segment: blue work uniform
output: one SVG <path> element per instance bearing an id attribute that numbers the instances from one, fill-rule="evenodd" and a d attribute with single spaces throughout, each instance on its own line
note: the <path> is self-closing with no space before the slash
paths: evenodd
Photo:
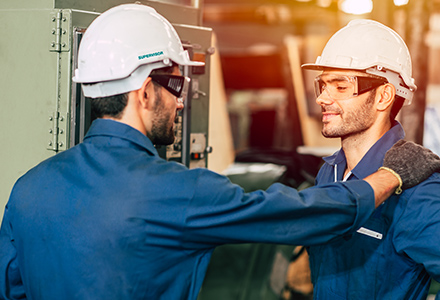
<path id="1" fill-rule="evenodd" d="M 393 194 L 385 203 L 378 207 L 366 223 L 355 233 L 346 235 L 326 244 L 308 248 L 314 291 L 314 299 L 320 300 L 363 299 L 367 300 L 426 299 L 432 277 L 440 281 L 440 174 L 434 173 L 431 177 L 413 188 L 405 190 L 400 196 Z M 358 178 L 363 178 L 373 173 L 382 165 L 386 151 L 397 141 L 404 138 L 404 131 L 399 123 L 395 122 L 394 126 L 380 139 L 374 144 L 351 172 L 348 182 Z M 337 181 L 342 181 L 346 165 L 344 150 L 340 150 L 326 159 L 316 179 L 316 184 L 320 186 Z"/>
<path id="2" fill-rule="evenodd" d="M 98 119 L 94 122 L 82 143 L 39 164 L 16 182 L 5 210 L 0 237 L 0 299 L 17 299 L 23 297 L 37 300 L 96 299 L 197 299 L 214 247 L 227 243 L 260 242 L 313 245 L 326 242 L 342 234 L 349 234 L 365 222 L 374 210 L 374 193 L 369 184 L 364 181 L 328 185 L 323 188 L 311 188 L 301 192 L 276 183 L 266 191 L 247 193 L 224 177 L 206 169 L 189 169 L 175 162 L 169 162 L 159 157 L 151 141 L 142 133 L 127 125 L 111 120 Z"/>

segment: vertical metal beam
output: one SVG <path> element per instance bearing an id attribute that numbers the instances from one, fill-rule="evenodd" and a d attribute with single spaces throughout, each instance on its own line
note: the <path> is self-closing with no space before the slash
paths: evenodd
<path id="1" fill-rule="evenodd" d="M 182 128 L 182 141 L 181 139 L 182 146 L 182 150 L 181 155 L 182 163 L 188 167 L 190 166 L 190 150 L 191 128 L 191 114 L 192 96 L 193 92 L 191 86 L 189 88 L 188 94 L 186 98 L 185 108 L 182 112 L 183 116 L 182 121 L 183 119 Z M 191 77 L 190 70 L 189 66 L 185 66 L 183 71 L 183 75 Z"/>
<path id="2" fill-rule="evenodd" d="M 203 0 L 191 0 L 191 6 L 198 10 L 198 25 L 201 26 L 202 26 L 203 20 Z"/>
<path id="3" fill-rule="evenodd" d="M 403 106 L 401 113 L 401 121 L 406 133 L 406 139 L 421 144 L 423 143 L 424 117 L 426 105 L 426 92 L 428 81 L 428 47 L 425 42 L 425 37 L 429 29 L 429 17 L 430 13 L 427 4 L 427 0 L 420 0 L 416 1 L 410 1 L 407 7 L 406 40 L 412 57 L 413 67 L 413 79 L 414 77 L 418 88 L 415 94 L 412 104 L 409 106 Z"/>
<path id="4" fill-rule="evenodd" d="M 50 137 L 47 147 L 48 150 L 56 151 L 65 150 L 68 146 L 67 133 L 68 127 L 68 113 L 60 113 L 61 83 L 62 77 L 61 58 L 62 52 L 70 52 L 70 14 L 68 13 L 63 14 L 63 10 L 56 10 L 50 13 L 51 31 L 51 41 L 49 47 L 49 51 L 56 54 L 57 67 L 56 74 L 57 84 L 56 82 L 55 104 L 54 111 L 50 113 L 49 120 L 51 123 L 49 129 L 48 129 Z"/>

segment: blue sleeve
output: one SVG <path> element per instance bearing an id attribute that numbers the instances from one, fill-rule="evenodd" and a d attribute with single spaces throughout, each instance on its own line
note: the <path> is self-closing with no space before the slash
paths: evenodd
<path id="1" fill-rule="evenodd" d="M 423 265 L 426 270 L 436 281 L 440 281 L 440 253 L 439 249 L 440 243 L 440 198 L 439 194 L 440 188 L 440 174 L 434 174 L 428 179 L 405 193 L 403 193 L 398 202 L 405 201 L 407 206 L 402 216 L 398 221 L 398 229 L 395 236 L 394 245 L 396 249 L 399 253 L 403 252 L 418 264 Z M 436 300 L 440 298 L 440 293 L 436 296 Z"/>
<path id="2" fill-rule="evenodd" d="M 10 300 L 14 299 L 26 299 L 24 288 L 18 266 L 16 249 L 14 245 L 14 240 L 11 233 L 11 229 L 8 216 L 8 207 L 6 206 L 4 215 L 0 231 L 0 299 L 6 299 Z"/>
<path id="3" fill-rule="evenodd" d="M 362 223 L 366 221 L 374 209 L 374 193 L 369 184 L 364 181 L 354 181 L 324 185 L 320 187 L 311 187 L 300 192 L 296 190 L 280 184 L 274 184 L 265 191 L 258 191 L 245 194 L 241 188 L 233 184 L 226 178 L 211 172 L 204 172 L 198 179 L 194 197 L 186 213 L 185 227 L 188 232 L 185 236 L 188 242 L 204 241 L 208 244 L 215 245 L 227 243 L 234 243 L 255 242 L 300 245 L 312 245 L 325 243 L 339 236 L 353 232 L 359 228 Z"/>

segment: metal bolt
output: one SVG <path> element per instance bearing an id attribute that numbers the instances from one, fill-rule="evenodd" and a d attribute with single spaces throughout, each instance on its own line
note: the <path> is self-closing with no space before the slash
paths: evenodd
<path id="1" fill-rule="evenodd" d="M 55 42 L 52 42 L 51 45 L 51 47 L 55 47 Z"/>
<path id="2" fill-rule="evenodd" d="M 204 92 L 199 90 L 195 90 L 197 91 L 195 91 L 193 92 L 201 95 L 204 96 L 208 95 Z"/>
<path id="3" fill-rule="evenodd" d="M 53 132 L 53 130 L 51 129 L 49 129 L 49 133 L 52 134 Z"/>
<path id="4" fill-rule="evenodd" d="M 53 121 L 53 117 L 51 115 L 49 118 L 49 121 Z"/>
<path id="5" fill-rule="evenodd" d="M 207 54 L 212 55 L 215 53 L 215 47 L 210 47 L 206 50 Z"/>
<path id="6" fill-rule="evenodd" d="M 62 129 L 60 129 L 60 134 L 63 134 L 64 132 L 64 130 Z"/>
<path id="7" fill-rule="evenodd" d="M 50 146 L 52 146 L 52 142 L 51 141 L 47 144 Z"/>
<path id="8" fill-rule="evenodd" d="M 66 47 L 66 43 L 62 43 L 62 47 Z"/>
<path id="9" fill-rule="evenodd" d="M 61 123 L 63 120 L 64 122 L 64 119 L 62 115 L 60 118 Z"/>
<path id="10" fill-rule="evenodd" d="M 59 147 L 63 147 L 63 142 L 60 142 L 59 145 Z"/>

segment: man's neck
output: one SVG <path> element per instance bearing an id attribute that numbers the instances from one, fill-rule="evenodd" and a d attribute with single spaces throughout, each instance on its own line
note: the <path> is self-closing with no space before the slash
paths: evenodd
<path id="1" fill-rule="evenodd" d="M 356 167 L 356 166 L 374 144 L 391 128 L 391 125 L 378 127 L 374 125 L 365 131 L 357 134 L 341 138 L 341 145 L 345 155 L 347 164 L 346 171 L 345 169 L 344 177 L 353 169 Z"/>

